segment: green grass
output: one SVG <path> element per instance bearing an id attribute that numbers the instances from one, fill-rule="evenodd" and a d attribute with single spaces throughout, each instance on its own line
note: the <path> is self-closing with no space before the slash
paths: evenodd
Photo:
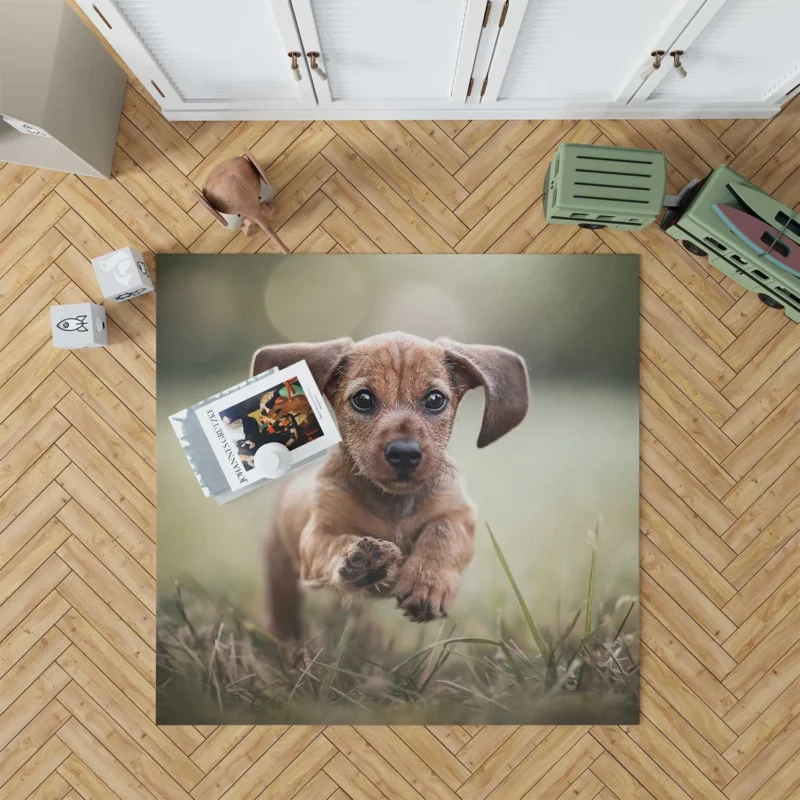
<path id="1" fill-rule="evenodd" d="M 538 624 L 491 528 L 491 543 L 522 613 L 497 620 L 495 635 L 459 635 L 458 624 L 448 620 L 414 627 L 418 644 L 409 646 L 403 627 L 412 625 L 400 617 L 388 625 L 371 612 L 370 601 L 306 616 L 310 634 L 301 650 L 291 649 L 268 635 L 236 609 L 205 593 L 200 586 L 177 585 L 173 596 L 160 604 L 158 634 L 158 720 L 159 724 L 278 723 L 506 724 L 607 723 L 635 722 L 638 718 L 638 632 L 631 623 L 635 598 L 606 598 L 600 623 L 593 622 L 598 551 L 596 529 L 591 548 L 586 602 L 572 612 L 568 623 L 559 629 Z M 586 619 L 581 636 L 575 632 L 581 616 Z"/>

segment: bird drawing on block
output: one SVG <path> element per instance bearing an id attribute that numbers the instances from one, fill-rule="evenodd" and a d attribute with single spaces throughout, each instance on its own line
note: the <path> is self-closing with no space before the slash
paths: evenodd
<path id="1" fill-rule="evenodd" d="M 212 169 L 206 180 L 200 197 L 202 201 L 218 222 L 226 227 L 232 227 L 222 214 L 241 217 L 245 234 L 252 237 L 259 227 L 273 240 L 284 254 L 291 252 L 272 227 L 269 220 L 271 213 L 268 206 L 261 201 L 261 182 L 269 186 L 266 174 L 257 161 L 248 150 L 244 155 L 230 158 L 221 162 Z"/>

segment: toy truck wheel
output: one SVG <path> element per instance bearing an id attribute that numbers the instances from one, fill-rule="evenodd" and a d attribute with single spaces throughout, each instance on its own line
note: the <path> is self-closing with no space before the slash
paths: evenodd
<path id="1" fill-rule="evenodd" d="M 687 240 L 683 240 L 682 243 L 683 247 L 689 252 L 699 257 L 706 257 L 708 252 L 704 251 L 692 242 Z"/>
<path id="2" fill-rule="evenodd" d="M 771 308 L 780 310 L 785 309 L 783 305 L 769 295 L 763 293 L 759 293 L 758 296 L 759 299 L 762 303 Z"/>
<path id="3" fill-rule="evenodd" d="M 603 229 L 607 227 L 606 225 L 594 223 L 579 223 L 578 226 L 580 228 L 594 230 L 599 229 Z"/>

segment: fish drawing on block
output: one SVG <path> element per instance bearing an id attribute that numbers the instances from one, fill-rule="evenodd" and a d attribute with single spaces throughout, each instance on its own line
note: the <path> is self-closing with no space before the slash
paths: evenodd
<path id="1" fill-rule="evenodd" d="M 800 275 L 800 246 L 778 230 L 757 217 L 725 204 L 713 204 L 712 208 L 729 228 L 734 233 L 759 255 L 781 268 L 796 275 Z"/>
<path id="2" fill-rule="evenodd" d="M 58 322 L 56 327 L 62 331 L 71 332 L 88 332 L 88 325 L 86 321 L 88 315 L 81 315 L 70 318 L 66 318 Z"/>

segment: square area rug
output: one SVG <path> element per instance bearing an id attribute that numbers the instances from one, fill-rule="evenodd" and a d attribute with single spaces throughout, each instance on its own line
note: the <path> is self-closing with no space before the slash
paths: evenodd
<path id="1" fill-rule="evenodd" d="M 293 255 L 161 255 L 158 257 L 158 562 L 157 719 L 159 724 L 634 724 L 638 722 L 639 640 L 638 516 L 639 512 L 638 257 L 613 255 Z M 213 435 L 224 441 L 231 474 L 243 483 L 251 480 L 260 448 L 274 441 L 315 455 L 280 479 L 264 481 L 230 497 L 197 482 L 198 463 L 175 433 L 170 417 L 272 368 L 287 369 L 273 387 L 214 399 Z"/>

